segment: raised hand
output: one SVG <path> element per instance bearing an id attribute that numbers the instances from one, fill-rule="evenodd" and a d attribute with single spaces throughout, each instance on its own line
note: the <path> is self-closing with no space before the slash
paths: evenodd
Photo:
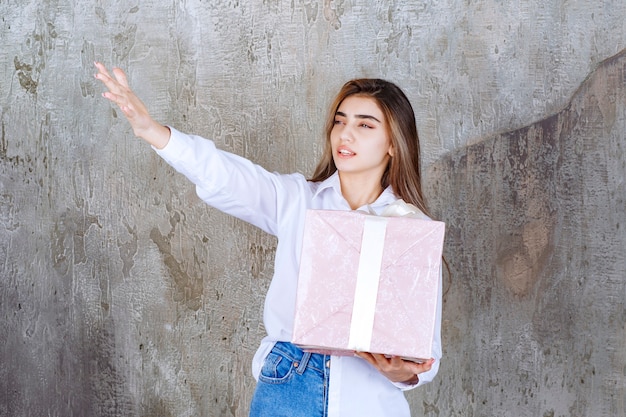
<path id="1" fill-rule="evenodd" d="M 134 93 L 130 88 L 128 82 L 126 75 L 120 68 L 112 68 L 113 77 L 102 63 L 96 62 L 94 64 L 98 71 L 94 77 L 99 80 L 105 85 L 108 90 L 101 95 L 117 105 L 130 123 L 133 130 L 134 134 L 157 148 L 161 149 L 167 145 L 170 135 L 170 130 L 166 127 L 156 122 L 150 115 L 145 105 Z"/>

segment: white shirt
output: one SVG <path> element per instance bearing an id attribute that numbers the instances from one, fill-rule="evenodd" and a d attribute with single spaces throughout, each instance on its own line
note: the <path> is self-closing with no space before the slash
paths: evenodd
<path id="1" fill-rule="evenodd" d="M 171 128 L 171 137 L 165 148 L 156 151 L 166 161 L 195 184 L 198 196 L 209 205 L 252 224 L 277 237 L 278 243 L 275 258 L 274 275 L 266 296 L 264 308 L 264 323 L 267 333 L 254 357 L 252 365 L 253 375 L 257 380 L 265 358 L 276 341 L 291 342 L 295 304 L 297 280 L 305 215 L 307 209 L 351 210 L 341 193 L 338 173 L 319 183 L 308 182 L 301 174 L 283 175 L 269 172 L 246 159 L 216 148 L 213 142 L 197 136 L 187 135 Z M 364 416 L 410 416 L 409 408 L 402 391 L 431 381 L 437 373 L 442 352 L 440 335 L 441 319 L 441 296 L 438 305 L 432 356 L 436 361 L 430 371 L 419 375 L 419 383 L 414 386 L 391 382 L 363 359 L 355 357 L 331 357 L 328 413 L 329 417 Z M 397 199 L 389 186 L 372 205 L 360 209 L 379 212 Z M 441 295 L 441 277 L 439 285 Z"/>

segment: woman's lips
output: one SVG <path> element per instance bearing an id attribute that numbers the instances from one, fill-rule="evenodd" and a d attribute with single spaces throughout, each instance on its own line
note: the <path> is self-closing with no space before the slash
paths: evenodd
<path id="1" fill-rule="evenodd" d="M 337 149 L 337 153 L 339 156 L 346 157 L 350 157 L 356 155 L 352 150 L 346 147 L 340 147 Z"/>

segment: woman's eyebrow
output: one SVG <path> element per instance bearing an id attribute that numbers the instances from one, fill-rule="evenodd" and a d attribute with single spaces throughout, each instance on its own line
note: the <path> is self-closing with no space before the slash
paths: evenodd
<path id="1" fill-rule="evenodd" d="M 353 116 L 358 119 L 366 119 L 373 120 L 381 124 L 381 121 L 375 117 L 371 115 L 367 115 L 357 114 Z M 338 110 L 335 114 L 342 117 L 346 117 L 348 116 L 344 113 L 339 111 Z"/>

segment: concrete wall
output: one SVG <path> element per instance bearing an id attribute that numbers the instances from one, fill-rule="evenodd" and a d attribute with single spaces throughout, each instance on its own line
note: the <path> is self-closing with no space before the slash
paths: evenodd
<path id="1" fill-rule="evenodd" d="M 626 256 L 626 233 L 626 154 L 626 51 L 602 63 L 563 110 L 525 128 L 491 137 L 473 145 L 457 149 L 430 166 L 429 194 L 438 196 L 433 203 L 442 217 L 449 220 L 448 247 L 453 273 L 446 296 L 445 329 L 448 358 L 444 373 L 429 396 L 445 415 L 530 416 L 626 416 Z"/>
<path id="2" fill-rule="evenodd" d="M 85 2 L 9 0 L 0 5 L 0 416 L 153 416 L 245 416 L 254 384 L 248 365 L 263 333 L 260 319 L 264 294 L 271 276 L 275 239 L 201 204 L 189 183 L 167 167 L 147 146 L 135 139 L 122 117 L 100 95 L 102 89 L 92 77 L 94 58 L 127 69 L 134 88 L 159 120 L 214 139 L 221 147 L 245 156 L 274 171 L 311 173 L 319 155 L 321 124 L 329 101 L 342 82 L 359 75 L 392 79 L 405 89 L 416 110 L 422 142 L 428 196 L 435 213 L 449 224 L 446 253 L 453 275 L 446 283 L 444 326 L 445 359 L 435 383 L 407 394 L 415 415 L 468 416 L 613 416 L 626 414 L 626 234 L 624 133 L 626 122 L 626 4 L 622 1 L 388 1 L 269 1 Z"/>

